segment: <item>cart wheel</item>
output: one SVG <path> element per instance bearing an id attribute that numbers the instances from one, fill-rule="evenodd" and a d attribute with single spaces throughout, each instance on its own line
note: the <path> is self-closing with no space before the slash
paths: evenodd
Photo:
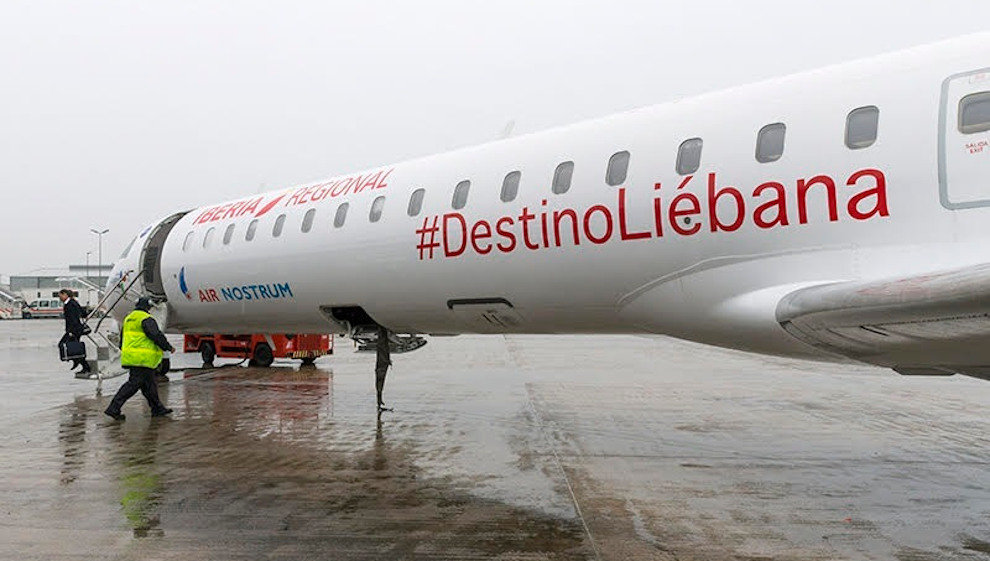
<path id="1" fill-rule="evenodd" d="M 253 361 L 257 366 L 264 367 L 270 367 L 274 360 L 273 351 L 267 343 L 259 343 L 255 348 L 253 355 Z"/>
<path id="2" fill-rule="evenodd" d="M 317 357 L 306 357 L 302 359 L 301 360 L 302 365 L 309 366 L 315 364 L 316 358 Z"/>
<path id="3" fill-rule="evenodd" d="M 215 358 L 216 354 L 215 348 L 213 344 L 209 342 L 202 342 L 199 348 L 202 360 L 204 365 L 211 366 Z"/>

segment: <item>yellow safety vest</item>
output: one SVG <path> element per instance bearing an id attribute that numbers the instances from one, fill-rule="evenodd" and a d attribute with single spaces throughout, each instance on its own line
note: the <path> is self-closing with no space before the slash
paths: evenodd
<path id="1" fill-rule="evenodd" d="M 157 368 L 162 361 L 163 352 L 144 332 L 141 326 L 143 320 L 152 316 L 143 310 L 135 310 L 125 318 L 123 326 L 123 341 L 121 359 L 121 366 L 126 367 L 136 367 Z"/>

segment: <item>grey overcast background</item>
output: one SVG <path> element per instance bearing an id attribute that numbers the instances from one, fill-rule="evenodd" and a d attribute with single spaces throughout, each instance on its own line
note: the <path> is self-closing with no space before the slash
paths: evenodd
<path id="1" fill-rule="evenodd" d="M 89 228 L 110 228 L 104 240 L 104 261 L 112 260 L 144 224 L 176 210 L 496 139 L 510 119 L 519 134 L 775 76 L 983 30 L 990 26 L 990 4 L 984 0 L 773 0 L 617 1 L 421 0 L 413 2 L 92 1 L 2 0 L 0 11 L 0 273 L 6 275 L 82 262 L 90 250 L 95 264 L 97 240 Z"/>

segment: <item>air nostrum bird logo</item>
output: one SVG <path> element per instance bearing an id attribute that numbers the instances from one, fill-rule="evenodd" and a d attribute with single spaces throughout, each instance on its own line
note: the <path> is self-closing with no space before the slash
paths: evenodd
<path id="1" fill-rule="evenodd" d="M 187 299 L 191 300 L 192 298 L 185 280 L 185 269 L 183 266 L 180 270 L 178 280 L 180 291 L 185 295 Z"/>

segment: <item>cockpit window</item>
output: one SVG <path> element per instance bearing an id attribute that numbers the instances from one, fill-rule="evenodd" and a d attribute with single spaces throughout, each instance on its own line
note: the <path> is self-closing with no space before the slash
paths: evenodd
<path id="1" fill-rule="evenodd" d="M 120 256 L 120 260 L 126 257 L 129 253 L 136 241 L 137 241 L 138 237 L 134 237 L 131 241 L 125 248 Z"/>

